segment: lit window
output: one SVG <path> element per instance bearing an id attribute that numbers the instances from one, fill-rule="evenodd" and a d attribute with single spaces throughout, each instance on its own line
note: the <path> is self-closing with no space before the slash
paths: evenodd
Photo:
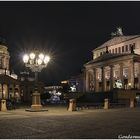
<path id="1" fill-rule="evenodd" d="M 108 79 L 110 78 L 110 71 L 107 71 L 105 74 L 105 78 Z"/>
<path id="2" fill-rule="evenodd" d="M 128 75 L 128 68 L 124 68 L 123 71 L 123 76 L 127 77 Z"/>
<path id="3" fill-rule="evenodd" d="M 119 71 L 118 70 L 114 70 L 114 77 L 117 78 L 119 77 Z"/>

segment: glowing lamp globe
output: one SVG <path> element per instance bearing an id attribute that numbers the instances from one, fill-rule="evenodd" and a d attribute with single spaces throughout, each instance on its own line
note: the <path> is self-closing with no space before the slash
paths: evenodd
<path id="1" fill-rule="evenodd" d="M 23 57 L 23 61 L 24 63 L 28 63 L 29 57 L 26 53 Z"/>
<path id="2" fill-rule="evenodd" d="M 37 60 L 38 65 L 41 65 L 42 64 L 42 60 L 40 59 Z"/>
<path id="3" fill-rule="evenodd" d="M 45 65 L 46 64 L 50 61 L 50 57 L 49 56 L 45 56 L 44 61 Z"/>
<path id="4" fill-rule="evenodd" d="M 44 58 L 44 54 L 40 53 L 39 55 L 39 59 L 43 60 Z"/>
<path id="5" fill-rule="evenodd" d="M 35 54 L 34 53 L 30 53 L 30 57 L 32 60 L 35 59 Z"/>

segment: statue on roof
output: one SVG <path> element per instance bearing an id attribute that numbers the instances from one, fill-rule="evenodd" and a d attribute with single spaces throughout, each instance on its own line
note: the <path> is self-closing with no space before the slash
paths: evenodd
<path id="1" fill-rule="evenodd" d="M 134 45 L 132 45 L 130 46 L 131 52 L 133 55 L 134 53 Z"/>
<path id="2" fill-rule="evenodd" d="M 108 54 L 109 53 L 108 48 L 108 46 L 106 46 L 106 53 Z"/>
<path id="3" fill-rule="evenodd" d="M 112 32 L 111 35 L 112 37 L 117 36 L 122 36 L 123 35 L 122 28 L 121 27 L 117 27 L 117 31 L 116 32 Z"/>
<path id="4" fill-rule="evenodd" d="M 123 35 L 122 29 L 123 28 L 119 27 L 117 29 L 117 33 L 116 31 L 117 35 Z"/>

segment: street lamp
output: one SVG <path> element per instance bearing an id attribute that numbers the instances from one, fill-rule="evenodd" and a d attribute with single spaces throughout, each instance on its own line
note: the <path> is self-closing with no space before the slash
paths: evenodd
<path id="1" fill-rule="evenodd" d="M 35 73 L 35 91 L 32 96 L 32 100 L 31 111 L 39 111 L 43 108 L 42 107 L 40 100 L 40 93 L 38 91 L 38 72 L 41 72 L 42 69 L 46 67 L 47 67 L 48 62 L 50 61 L 50 57 L 47 55 L 42 54 L 44 53 L 35 53 L 31 52 L 30 54 L 25 54 L 23 57 L 23 61 L 25 64 L 25 66 L 31 69 L 31 71 Z"/>

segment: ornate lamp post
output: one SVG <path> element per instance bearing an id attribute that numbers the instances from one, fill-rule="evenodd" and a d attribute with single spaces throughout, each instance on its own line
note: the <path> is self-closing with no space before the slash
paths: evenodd
<path id="1" fill-rule="evenodd" d="M 31 71 L 35 73 L 35 90 L 32 96 L 32 100 L 31 111 L 38 111 L 42 110 L 42 107 L 40 99 L 40 93 L 38 91 L 38 72 L 41 72 L 42 69 L 46 67 L 47 67 L 48 62 L 50 61 L 50 57 L 47 55 L 42 54 L 44 53 L 33 53 L 33 52 L 29 54 L 25 54 L 23 57 L 23 61 L 25 64 L 25 66 L 31 69 Z"/>

